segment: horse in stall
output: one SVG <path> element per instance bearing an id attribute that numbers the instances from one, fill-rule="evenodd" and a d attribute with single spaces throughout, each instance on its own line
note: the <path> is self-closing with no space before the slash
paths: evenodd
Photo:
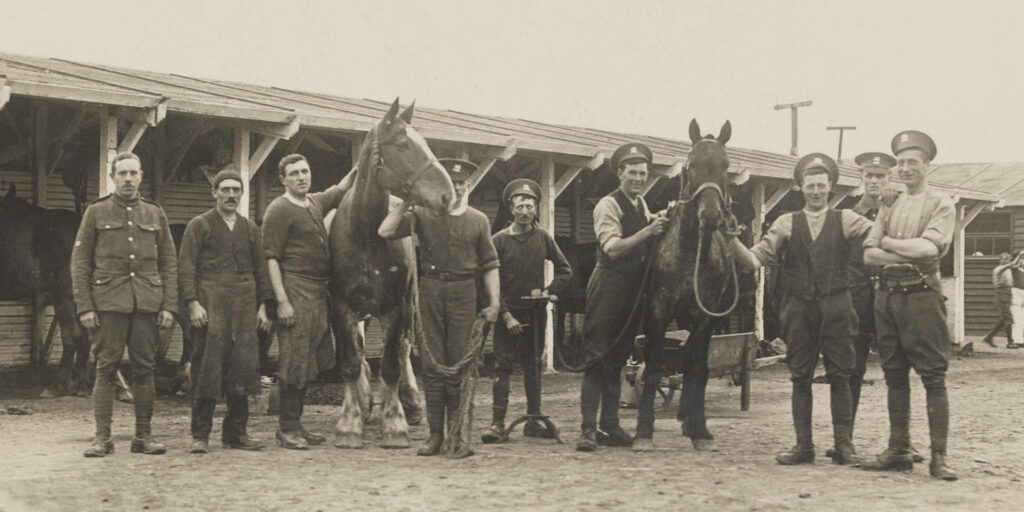
<path id="1" fill-rule="evenodd" d="M 89 395 L 89 360 L 90 342 L 86 331 L 78 322 L 72 288 L 70 269 L 71 253 L 81 219 L 74 212 L 41 208 L 17 197 L 17 189 L 13 183 L 5 182 L 7 192 L 0 200 L 0 281 L 2 290 L 0 299 L 13 300 L 32 298 L 38 311 L 47 305 L 54 306 L 55 322 L 60 325 L 63 351 L 55 382 L 40 395 L 44 398 L 71 393 Z M 45 341 L 33 358 L 35 363 L 43 364 L 50 344 Z M 53 331 L 52 325 L 46 340 L 52 339 Z M 33 340 L 33 351 L 38 340 Z"/>
<path id="2" fill-rule="evenodd" d="M 341 202 L 330 228 L 332 320 L 338 348 L 338 365 L 345 384 L 342 408 L 335 430 L 335 446 L 341 448 L 362 448 L 363 422 L 369 420 L 371 395 L 368 380 L 369 367 L 364 358 L 364 335 L 359 322 L 372 316 L 382 324 L 384 335 L 384 348 L 380 371 L 387 388 L 382 401 L 382 446 L 386 448 L 409 447 L 407 414 L 414 425 L 422 415 L 420 397 L 409 357 L 414 310 L 413 297 L 415 255 L 411 236 L 389 242 L 378 235 L 377 229 L 389 210 L 389 192 L 418 203 L 440 214 L 446 214 L 455 195 L 452 183 L 423 138 L 411 126 L 413 105 L 398 115 L 399 102 L 397 98 L 382 119 L 365 137 L 354 172 L 358 172 L 353 187 Z"/>
<path id="3" fill-rule="evenodd" d="M 729 162 L 724 146 L 731 136 L 731 125 L 727 120 L 717 137 L 703 135 L 695 118 L 688 127 L 692 145 L 683 177 L 684 183 L 680 190 L 680 200 L 671 208 L 669 225 L 664 236 L 657 242 L 645 280 L 647 306 L 644 311 L 643 324 L 647 342 L 643 348 L 646 365 L 643 391 L 639 403 L 638 431 L 645 420 L 653 431 L 655 394 L 665 373 L 662 351 L 669 322 L 674 319 L 679 329 L 688 330 L 690 334 L 683 348 L 683 382 L 677 419 L 682 422 L 682 432 L 699 451 L 716 451 L 712 434 L 707 430 L 704 403 L 708 373 L 709 344 L 712 334 L 735 307 L 738 295 L 735 265 L 727 236 L 722 231 L 736 232 L 736 221 L 732 214 L 727 173 Z M 636 439 L 634 450 L 650 449 L 654 443 L 649 439 Z"/>

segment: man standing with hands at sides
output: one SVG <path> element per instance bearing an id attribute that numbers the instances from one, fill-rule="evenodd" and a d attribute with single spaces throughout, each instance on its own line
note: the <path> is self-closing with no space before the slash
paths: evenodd
<path id="1" fill-rule="evenodd" d="M 852 417 L 850 377 L 855 365 L 854 337 L 857 327 L 847 276 L 851 250 L 871 228 L 872 222 L 850 210 L 834 210 L 828 206 L 829 194 L 838 179 L 838 166 L 832 158 L 820 153 L 812 153 L 800 159 L 794 170 L 794 179 L 806 200 L 803 210 L 782 215 L 772 225 L 765 237 L 752 249 L 748 249 L 736 238 L 732 243 L 738 262 L 748 269 L 756 269 L 768 263 L 781 263 L 781 280 L 784 293 L 780 317 L 787 346 L 787 360 L 792 382 L 792 412 L 797 444 L 790 450 L 776 455 L 776 461 L 783 465 L 813 463 L 815 455 L 812 433 L 812 382 L 814 369 L 821 353 L 830 385 L 830 399 L 834 438 L 834 463 L 852 464 L 856 454 L 852 442 Z"/>
<path id="2" fill-rule="evenodd" d="M 1014 349 L 1019 347 L 1014 341 L 1013 331 L 1014 325 L 1012 308 L 1014 307 L 1013 301 L 1014 269 L 1018 260 L 1013 259 L 1009 253 L 1002 253 L 998 264 L 992 271 L 992 282 L 994 290 L 993 304 L 999 316 L 997 322 L 988 333 L 984 336 L 983 341 L 992 347 L 996 347 L 993 339 L 1001 329 L 1005 332 L 1007 339 L 1007 348 Z"/>
<path id="3" fill-rule="evenodd" d="M 188 312 L 194 345 L 192 358 L 193 386 L 191 433 L 193 440 L 189 453 L 207 453 L 216 400 L 226 395 L 227 413 L 224 419 L 221 440 L 225 447 L 249 450 L 261 450 L 264 443 L 247 436 L 248 395 L 260 394 L 260 380 L 257 330 L 270 329 L 265 302 L 274 299 L 264 256 L 260 231 L 254 222 L 238 214 L 238 203 L 245 186 L 239 173 L 229 168 L 217 173 L 212 182 L 212 194 L 217 203 L 214 208 L 192 219 L 185 230 L 179 255 L 179 296 Z"/>
<path id="4" fill-rule="evenodd" d="M 483 443 L 499 442 L 505 435 L 504 421 L 507 411 L 511 376 L 515 359 L 519 359 L 523 372 L 528 415 L 540 415 L 541 392 L 540 359 L 539 349 L 544 346 L 544 335 L 547 323 L 546 301 L 523 299 L 540 290 L 540 296 L 555 300 L 571 278 L 572 270 L 552 236 L 537 225 L 537 209 L 541 194 L 541 187 L 531 179 L 517 179 L 508 183 L 502 195 L 503 201 L 514 215 L 514 223 L 492 236 L 500 263 L 501 299 L 500 318 L 494 328 L 494 350 L 496 373 L 492 385 L 493 406 L 492 424 L 482 437 Z M 553 437 L 554 433 L 537 419 L 529 419 L 524 426 L 523 435 L 530 437 Z M 544 286 L 544 260 L 550 260 L 554 266 L 554 275 L 550 285 Z"/>
<path id="5" fill-rule="evenodd" d="M 165 214 L 160 205 L 140 196 L 139 188 L 143 175 L 140 159 L 134 153 L 124 152 L 116 155 L 111 163 L 110 176 L 115 186 L 114 193 L 96 200 L 88 206 L 79 228 L 71 257 L 71 272 L 73 291 L 80 322 L 90 333 L 96 365 L 96 375 L 93 393 L 96 435 L 92 445 L 83 453 L 87 457 L 101 457 L 114 452 L 111 430 L 115 375 L 126 346 L 131 360 L 133 402 L 136 419 L 131 451 L 135 453 L 163 454 L 167 448 L 153 439 L 151 429 L 155 389 L 153 373 L 160 328 L 171 328 L 177 308 L 177 263 L 174 244 Z"/>
<path id="6" fill-rule="evenodd" d="M 929 135 L 913 130 L 897 133 L 892 142 L 892 151 L 896 155 L 898 174 L 908 190 L 890 207 L 883 207 L 865 243 L 865 264 L 883 266 L 875 301 L 875 313 L 879 352 L 887 386 L 890 433 L 888 449 L 861 466 L 869 470 L 911 470 L 913 466 L 910 441 L 910 396 L 909 373 L 912 366 L 920 376 L 926 391 L 927 411 L 931 444 L 930 474 L 942 480 L 957 480 L 957 474 L 945 464 L 949 417 L 949 406 L 945 380 L 951 343 L 946 322 L 945 299 L 941 292 L 939 262 L 951 244 L 956 225 L 955 205 L 949 197 L 933 191 L 927 186 L 926 173 L 937 148 Z"/>
<path id="7" fill-rule="evenodd" d="M 645 266 L 652 250 L 653 240 L 663 234 L 668 224 L 668 219 L 660 215 L 651 215 L 642 194 L 649 177 L 649 166 L 653 158 L 651 150 L 643 144 L 632 143 L 621 146 L 613 153 L 610 163 L 620 182 L 619 187 L 596 204 L 593 213 L 595 234 L 598 241 L 596 266 L 588 281 L 583 332 L 577 354 L 566 354 L 584 373 L 581 386 L 581 435 L 576 444 L 576 451 L 594 452 L 598 445 L 626 447 L 632 446 L 633 440 L 620 426 L 618 412 L 621 389 L 620 372 L 632 352 L 640 318 L 629 318 L 641 288 Z"/>
<path id="8" fill-rule="evenodd" d="M 500 303 L 499 259 L 490 235 L 490 226 L 486 215 L 468 205 L 469 179 L 478 166 L 467 160 L 443 158 L 438 160 L 447 171 L 454 186 L 455 206 L 448 214 L 439 215 L 405 201 L 390 212 L 378 228 L 378 234 L 385 239 L 398 239 L 416 233 L 420 249 L 419 304 L 424 336 L 420 353 L 424 363 L 422 372 L 430 437 L 416 455 L 431 456 L 439 454 L 444 441 L 446 421 L 449 430 L 459 414 L 461 391 L 461 375 L 444 376 L 431 361 L 431 357 L 438 365 L 453 366 L 465 357 L 471 348 L 470 337 L 475 318 L 480 315 L 490 324 L 497 320 Z M 482 282 L 489 303 L 477 315 L 477 275 L 482 272 Z M 473 450 L 463 449 L 459 441 L 451 453 L 470 456 Z"/>
<path id="9" fill-rule="evenodd" d="M 306 158 L 298 153 L 282 157 L 278 166 L 279 178 L 285 188 L 285 193 L 273 200 L 266 211 L 262 228 L 264 254 L 266 258 L 270 281 L 277 304 L 277 321 L 275 325 L 279 346 L 280 428 L 276 434 L 277 442 L 285 448 L 303 450 L 326 441 L 324 436 L 306 431 L 301 422 L 306 385 L 317 378 L 319 372 L 330 368 L 334 363 L 333 349 L 328 336 L 328 298 L 329 256 L 328 235 L 323 220 L 326 213 L 337 206 L 354 181 L 356 172 L 349 172 L 338 184 L 318 193 L 310 193 L 311 170 Z"/>

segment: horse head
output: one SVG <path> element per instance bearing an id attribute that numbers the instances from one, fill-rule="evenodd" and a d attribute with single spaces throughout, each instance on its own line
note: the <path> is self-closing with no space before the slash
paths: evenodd
<path id="1" fill-rule="evenodd" d="M 414 108 L 413 103 L 399 115 L 399 101 L 397 97 L 376 128 L 379 159 L 382 172 L 379 177 L 384 178 L 379 184 L 395 195 L 421 205 L 440 214 L 447 213 L 452 208 L 455 194 L 453 185 L 447 173 L 438 161 L 425 140 L 411 125 Z"/>
<path id="2" fill-rule="evenodd" d="M 701 230 L 705 231 L 705 227 L 716 228 L 729 211 L 730 204 L 727 172 L 729 165 L 729 159 L 725 150 L 725 145 L 731 136 L 731 125 L 729 121 L 725 122 L 717 137 L 709 135 L 702 136 L 697 122 L 694 118 L 689 125 L 689 133 L 692 144 L 684 174 L 685 183 L 681 190 L 681 198 L 696 201 Z"/>

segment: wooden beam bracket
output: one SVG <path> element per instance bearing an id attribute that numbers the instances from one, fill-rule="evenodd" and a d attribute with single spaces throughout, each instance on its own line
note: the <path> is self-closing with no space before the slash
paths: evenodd
<path id="1" fill-rule="evenodd" d="M 558 179 L 554 184 L 554 190 L 550 192 L 553 198 L 558 198 L 569 186 L 576 178 L 584 168 L 580 166 L 568 168 Z"/>
<path id="2" fill-rule="evenodd" d="M 167 112 L 167 105 L 166 101 L 162 101 L 154 107 L 149 108 L 115 107 L 111 109 L 111 114 L 120 119 L 134 123 L 144 123 L 149 126 L 155 126 L 159 124 L 166 118 Z"/>
<path id="3" fill-rule="evenodd" d="M 11 86 L 6 83 L 6 79 L 0 79 L 0 110 L 2 110 L 10 100 L 12 90 Z"/>
<path id="4" fill-rule="evenodd" d="M 150 125 L 144 122 L 134 122 L 118 145 L 117 149 L 118 153 L 133 151 L 142 136 Z"/>
<path id="5" fill-rule="evenodd" d="M 484 161 L 479 164 L 477 169 L 471 176 L 468 181 L 469 183 L 469 187 L 467 194 L 472 192 L 489 172 L 498 159 L 491 156 L 491 158 L 485 158 Z"/>
<path id="6" fill-rule="evenodd" d="M 240 121 L 232 124 L 235 129 L 245 129 L 251 132 L 271 137 L 275 137 L 281 139 L 289 139 L 299 131 L 299 121 L 293 116 L 289 123 L 279 123 L 248 121 Z"/>
<path id="7" fill-rule="evenodd" d="M 248 167 L 250 171 L 250 182 L 258 172 L 260 168 L 276 145 L 281 139 L 277 137 L 267 136 L 263 136 L 254 152 L 249 159 Z"/>
<path id="8" fill-rule="evenodd" d="M 989 204 L 980 202 L 971 206 L 969 210 L 968 210 L 958 224 L 957 229 L 962 230 L 966 228 Z"/>
<path id="9" fill-rule="evenodd" d="M 761 209 L 762 212 L 767 213 L 771 211 L 793 188 L 784 185 L 777 188 L 770 198 L 766 200 Z"/>

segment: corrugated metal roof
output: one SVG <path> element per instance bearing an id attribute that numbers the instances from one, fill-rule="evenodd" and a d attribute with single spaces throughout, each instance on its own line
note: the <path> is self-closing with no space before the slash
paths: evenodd
<path id="1" fill-rule="evenodd" d="M 929 182 L 935 182 L 991 192 L 1000 196 L 1004 199 L 1006 206 L 1024 206 L 1024 162 L 999 162 L 997 163 L 975 163 L 941 164 L 933 166 L 928 175 Z"/>
<path id="2" fill-rule="evenodd" d="M 0 80 L 5 80 L 14 95 L 134 107 L 151 108 L 163 103 L 168 112 L 273 123 L 297 123 L 300 127 L 358 133 L 368 131 L 386 112 L 391 103 L 365 99 L 357 99 L 271 87 L 69 61 L 0 53 Z M 590 158 L 600 155 L 607 159 L 620 144 L 640 142 L 653 148 L 656 166 L 672 166 L 685 160 L 691 146 L 687 141 L 476 114 L 417 106 L 416 128 L 426 139 L 502 147 L 514 144 L 518 151 Z M 796 161 L 792 156 L 728 146 L 732 172 L 747 172 L 756 177 L 789 180 Z M 999 198 L 980 189 L 963 188 L 952 182 L 942 181 L 938 188 L 967 199 L 996 202 Z M 848 190 L 856 188 L 861 180 L 857 167 L 842 164 L 839 185 Z"/>

